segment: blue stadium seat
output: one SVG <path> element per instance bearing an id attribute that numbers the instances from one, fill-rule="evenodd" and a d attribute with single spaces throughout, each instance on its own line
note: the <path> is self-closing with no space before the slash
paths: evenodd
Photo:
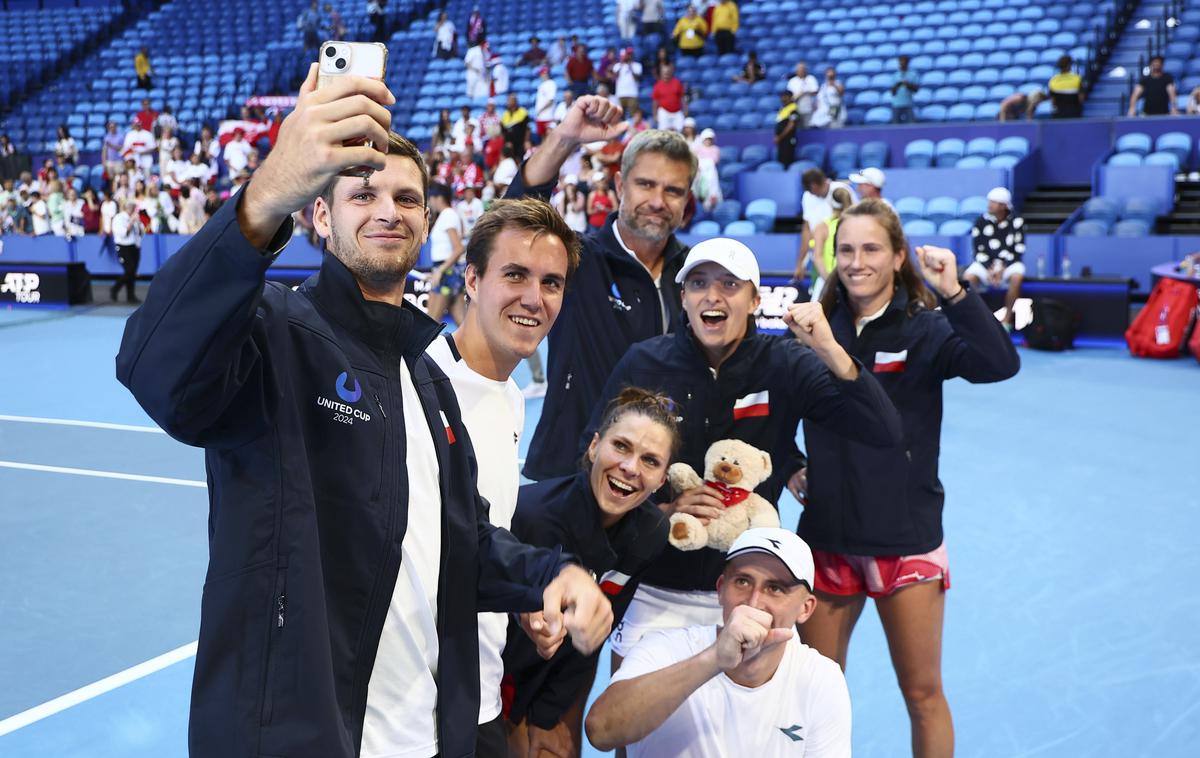
<path id="1" fill-rule="evenodd" d="M 864 124 L 886 124 L 891 122 L 892 118 L 892 111 L 889 107 L 883 106 L 877 106 L 869 109 L 864 118 Z"/>
<path id="2" fill-rule="evenodd" d="M 909 142 L 905 148 L 904 154 L 906 167 L 911 168 L 922 168 L 929 167 L 933 164 L 934 148 L 934 144 L 931 140 L 921 139 Z"/>
<path id="3" fill-rule="evenodd" d="M 772 231 L 777 214 L 777 204 L 775 200 L 768 198 L 760 198 L 747 203 L 745 210 L 746 219 L 753 223 L 758 233 L 767 233 Z"/>
<path id="4" fill-rule="evenodd" d="M 799 146 L 797 153 L 797 158 L 815 163 L 818 167 L 823 167 L 825 163 L 826 153 L 826 148 L 824 144 L 816 143 L 810 143 Z"/>
<path id="5" fill-rule="evenodd" d="M 960 93 L 960 99 L 963 104 L 967 104 L 972 106 L 988 100 L 987 88 L 983 85 L 973 84 L 963 88 Z"/>
<path id="6" fill-rule="evenodd" d="M 965 169 L 984 168 L 987 166 L 987 159 L 977 155 L 970 155 L 959 159 L 954 165 L 955 168 Z"/>
<path id="7" fill-rule="evenodd" d="M 988 204 L 986 197 L 979 195 L 965 197 L 960 201 L 958 212 L 958 218 L 974 222 L 973 221 L 977 218 L 987 212 Z"/>
<path id="8" fill-rule="evenodd" d="M 1069 233 L 1074 236 L 1081 236 L 1098 237 L 1107 236 L 1109 231 L 1109 224 L 1101 220 L 1088 219 L 1076 222 Z"/>
<path id="9" fill-rule="evenodd" d="M 754 222 L 747 220 L 735 220 L 725 225 L 722 235 L 731 237 L 750 236 L 759 232 Z"/>
<path id="10" fill-rule="evenodd" d="M 1153 145 L 1151 137 L 1147 134 L 1136 132 L 1123 135 L 1118 138 L 1116 142 L 1115 147 L 1118 152 L 1131 152 L 1144 156 L 1152 151 Z"/>
<path id="11" fill-rule="evenodd" d="M 935 152 L 935 162 L 938 167 L 953 167 L 958 160 L 964 156 L 966 150 L 966 146 L 964 140 L 954 137 L 941 139 L 936 145 Z"/>
<path id="12" fill-rule="evenodd" d="M 978 137 L 971 139 L 966 145 L 965 156 L 977 156 L 988 159 L 994 156 L 996 152 L 996 139 L 989 137 Z"/>
<path id="13" fill-rule="evenodd" d="M 713 220 L 703 220 L 693 224 L 690 230 L 690 234 L 706 237 L 715 237 L 720 235 L 722 230 L 721 224 Z"/>
<path id="14" fill-rule="evenodd" d="M 778 161 L 765 161 L 758 166 L 756 170 L 761 173 L 774 172 L 783 172 L 785 169 L 784 165 Z"/>
<path id="15" fill-rule="evenodd" d="M 1082 211 L 1082 218 L 1090 220 L 1099 220 L 1108 223 L 1115 221 L 1119 214 L 1120 210 L 1117 204 L 1113 201 L 1104 197 L 1091 197 L 1084 205 Z"/>
<path id="16" fill-rule="evenodd" d="M 1151 235 L 1151 224 L 1143 219 L 1124 219 L 1114 224 L 1111 230 L 1112 236 L 1121 237 L 1143 237 Z"/>
<path id="17" fill-rule="evenodd" d="M 864 143 L 861 147 L 859 159 L 862 167 L 873 167 L 884 168 L 888 167 L 889 163 L 888 159 L 890 150 L 888 143 L 880 140 L 875 140 Z"/>
<path id="18" fill-rule="evenodd" d="M 987 161 L 987 165 L 991 168 L 1013 168 L 1021 159 L 1011 155 L 997 155 Z"/>
<path id="19" fill-rule="evenodd" d="M 1122 220 L 1135 219 L 1152 222 L 1159 215 L 1161 208 L 1159 201 L 1155 198 L 1138 196 L 1133 196 L 1126 199 L 1122 208 L 1120 216 Z"/>
<path id="20" fill-rule="evenodd" d="M 1110 157 L 1107 162 L 1108 165 L 1117 166 L 1139 166 L 1143 164 L 1143 155 L 1135 152 L 1118 152 Z"/>
<path id="21" fill-rule="evenodd" d="M 945 236 L 958 236 L 970 234 L 973 224 L 972 222 L 961 219 L 952 219 L 941 223 L 938 227 L 938 234 Z"/>
<path id="22" fill-rule="evenodd" d="M 1179 160 L 1176 154 L 1171 152 L 1153 152 L 1145 156 L 1143 164 L 1149 166 L 1153 165 L 1164 166 L 1169 166 L 1174 173 L 1180 170 Z"/>
<path id="23" fill-rule="evenodd" d="M 924 218 L 936 224 L 941 224 L 957 217 L 959 206 L 958 199 L 947 196 L 939 196 L 929 200 L 925 207 Z"/>
<path id="24" fill-rule="evenodd" d="M 771 150 L 766 145 L 758 144 L 753 144 L 745 147 L 742 152 L 741 157 L 741 161 L 751 167 L 757 167 L 771 158 Z M 724 157 L 725 148 L 722 148 L 722 157 Z"/>
<path id="25" fill-rule="evenodd" d="M 924 218 L 925 208 L 925 202 L 922 198 L 907 196 L 902 197 L 895 201 L 894 207 L 902 222 L 907 223 L 913 220 Z"/>
<path id="26" fill-rule="evenodd" d="M 726 198 L 719 203 L 712 213 L 712 219 L 723 226 L 739 219 L 741 215 L 742 205 L 738 200 L 734 199 Z"/>
<path id="27" fill-rule="evenodd" d="M 974 118 L 975 106 L 969 103 L 961 102 L 950 106 L 947 111 L 946 117 L 947 121 L 969 121 Z"/>
<path id="28" fill-rule="evenodd" d="M 1010 155 L 1020 158 L 1026 156 L 1029 151 L 1029 142 L 1027 138 L 1019 136 L 1003 137 L 997 144 L 996 151 L 997 155 Z"/>
<path id="29" fill-rule="evenodd" d="M 742 150 L 736 146 L 730 145 L 723 145 L 719 147 L 720 160 L 725 163 L 734 162 L 739 162 L 739 157 Z"/>
<path id="30" fill-rule="evenodd" d="M 919 120 L 931 122 L 941 122 L 946 120 L 947 110 L 945 106 L 937 104 L 924 106 L 918 113 Z"/>
<path id="31" fill-rule="evenodd" d="M 903 230 L 906 236 L 911 237 L 922 235 L 937 235 L 938 226 L 931 221 L 923 219 L 915 219 L 903 224 Z"/>

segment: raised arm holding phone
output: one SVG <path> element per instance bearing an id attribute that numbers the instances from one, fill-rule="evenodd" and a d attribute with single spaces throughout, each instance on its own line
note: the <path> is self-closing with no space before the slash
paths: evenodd
<path id="1" fill-rule="evenodd" d="M 229 202 L 157 273 L 144 306 L 128 320 L 116 372 L 151 416 L 174 438 L 205 449 L 210 487 L 210 553 L 191 706 L 190 755 L 466 755 L 474 750 L 480 691 L 477 611 L 541 612 L 550 631 L 566 630 L 576 648 L 588 653 L 603 642 L 612 612 L 590 575 L 554 549 L 532 549 L 486 521 L 487 505 L 475 490 L 476 459 L 450 382 L 424 352 L 440 327 L 403 298 L 404 282 L 428 233 L 428 171 L 416 146 L 389 130 L 392 95 L 378 79 L 342 75 L 319 89 L 314 63 L 268 157 L 245 189 Z M 291 236 L 291 214 L 315 200 L 314 225 L 328 245 L 319 273 L 295 290 L 266 280 L 267 269 Z M 369 167 L 366 178 L 345 173 Z"/>

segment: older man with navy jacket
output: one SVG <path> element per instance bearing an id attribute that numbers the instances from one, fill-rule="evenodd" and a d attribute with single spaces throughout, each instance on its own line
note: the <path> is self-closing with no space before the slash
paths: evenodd
<path id="1" fill-rule="evenodd" d="M 570 475 L 578 468 L 574 443 L 582 432 L 611 370 L 632 344 L 671 331 L 680 311 L 679 291 L 671 284 L 683 264 L 687 249 L 674 235 L 682 221 L 698 162 L 685 139 L 675 132 L 647 130 L 632 138 L 625 147 L 615 184 L 619 201 L 618 211 L 609 215 L 603 227 L 584 236 L 581 263 L 565 299 L 562 312 L 549 337 L 547 397 L 525 461 L 524 474 L 534 480 Z M 548 134 L 537 152 L 526 162 L 506 193 L 509 198 L 530 195 L 548 197 L 557 181 L 562 163 L 583 144 L 617 138 L 627 127 L 619 108 L 600 96 L 579 97 L 559 126 Z"/>
<path id="2" fill-rule="evenodd" d="M 424 353 L 440 328 L 403 298 L 404 282 L 428 233 L 427 168 L 413 143 L 388 131 L 393 97 L 379 81 L 350 76 L 317 91 L 314 65 L 270 155 L 247 188 L 220 210 L 160 271 L 144 306 L 129 320 L 117 361 L 118 375 L 157 423 L 182 442 L 205 447 L 210 496 L 210 559 L 203 597 L 189 736 L 191 756 L 461 756 L 473 754 L 480 693 L 476 612 L 542 610 L 552 631 L 565 626 L 575 646 L 587 652 L 598 646 L 611 625 L 611 609 L 590 576 L 555 549 L 533 549 L 487 522 L 487 506 L 476 490 L 476 460 L 448 379 Z M 320 273 L 295 290 L 265 281 L 266 269 L 291 236 L 291 214 L 314 201 L 314 226 L 329 245 Z M 338 175 L 370 168 L 369 177 Z"/>

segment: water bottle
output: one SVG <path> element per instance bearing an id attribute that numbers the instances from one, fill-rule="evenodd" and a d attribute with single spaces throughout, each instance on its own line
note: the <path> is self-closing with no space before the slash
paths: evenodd
<path id="1" fill-rule="evenodd" d="M 1061 263 L 1061 277 L 1064 279 L 1071 279 L 1070 266 L 1070 258 L 1064 253 Z"/>
<path id="2" fill-rule="evenodd" d="M 1040 280 L 1040 278 L 1045 278 L 1046 268 L 1045 254 L 1041 254 L 1043 255 L 1039 255 L 1037 262 L 1037 276 Z"/>

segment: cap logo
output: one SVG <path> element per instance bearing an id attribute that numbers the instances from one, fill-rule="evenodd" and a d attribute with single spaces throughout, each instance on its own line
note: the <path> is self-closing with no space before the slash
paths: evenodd
<path id="1" fill-rule="evenodd" d="M 766 541 L 770 542 L 776 549 L 781 549 L 781 545 L 779 541 L 771 538 L 766 538 Z"/>

